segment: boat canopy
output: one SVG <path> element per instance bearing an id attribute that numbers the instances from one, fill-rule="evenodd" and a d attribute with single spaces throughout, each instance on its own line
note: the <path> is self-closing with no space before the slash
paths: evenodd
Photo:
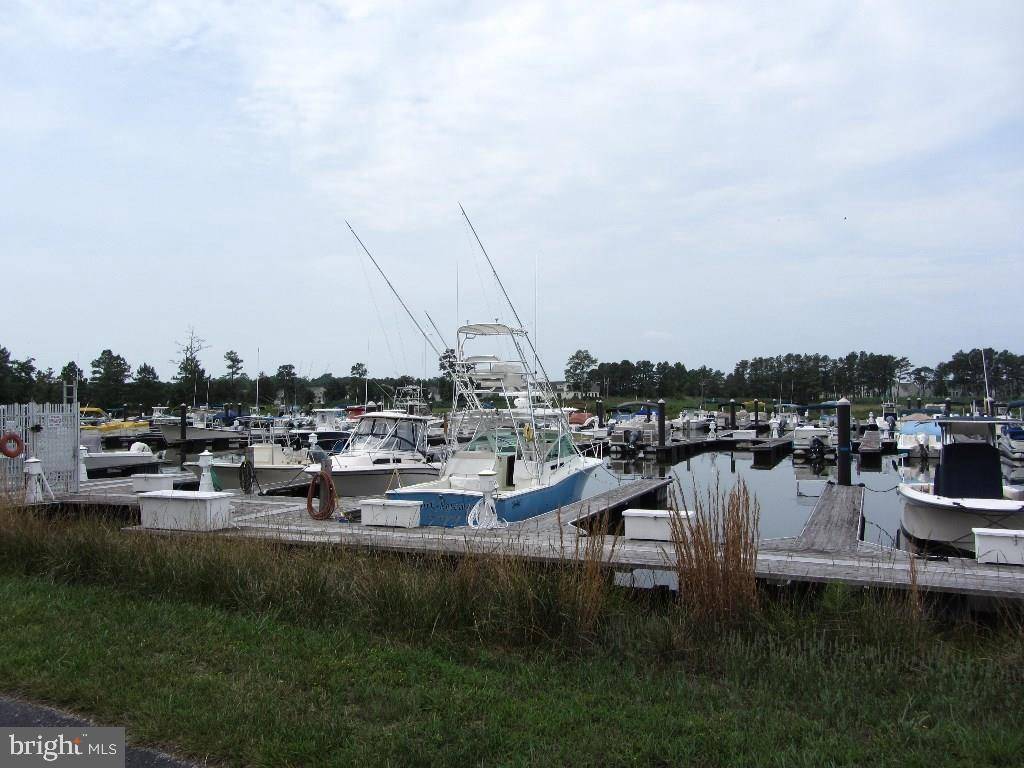
<path id="1" fill-rule="evenodd" d="M 463 326 L 458 329 L 459 335 L 478 336 L 495 336 L 499 335 L 516 336 L 527 335 L 523 329 L 514 328 L 502 323 L 476 323 Z"/>

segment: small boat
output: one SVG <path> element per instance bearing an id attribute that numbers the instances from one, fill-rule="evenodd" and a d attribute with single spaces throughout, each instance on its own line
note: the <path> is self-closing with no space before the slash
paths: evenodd
<path id="1" fill-rule="evenodd" d="M 921 415 L 904 416 L 899 422 L 896 442 L 897 451 L 910 460 L 922 459 L 927 460 L 938 459 L 941 448 L 941 430 L 934 419 Z"/>
<path id="2" fill-rule="evenodd" d="M 147 468 L 156 469 L 162 461 L 161 454 L 154 454 L 152 450 L 145 442 L 134 442 L 128 450 L 99 450 L 97 442 L 93 450 L 83 445 L 82 460 L 89 478 L 94 478 L 102 474 L 130 474 Z"/>
<path id="3" fill-rule="evenodd" d="M 317 443 L 329 449 L 341 450 L 349 438 L 356 423 L 356 419 L 349 416 L 349 409 L 343 408 L 315 408 L 313 412 L 313 421 L 310 425 L 290 430 L 290 436 L 294 445 L 303 446 L 308 444 L 310 435 L 315 434 Z M 364 411 L 360 408 L 360 414 Z"/>
<path id="4" fill-rule="evenodd" d="M 797 457 L 805 457 L 811 460 L 822 460 L 827 457 L 835 455 L 835 438 L 833 430 L 828 426 L 802 425 L 795 428 L 791 431 L 793 439 L 793 454 Z"/>
<path id="5" fill-rule="evenodd" d="M 313 463 L 308 449 L 298 450 L 272 441 L 268 441 L 248 446 L 244 455 L 214 458 L 211 462 L 214 486 L 219 490 L 242 490 L 248 493 L 254 492 L 261 493 L 274 488 L 308 483 L 310 477 L 303 471 Z M 199 477 L 203 471 L 197 462 L 186 462 L 184 466 Z"/>
<path id="6" fill-rule="evenodd" d="M 454 373 L 456 396 L 451 421 L 456 434 L 467 415 L 473 430 L 471 438 L 448 456 L 440 478 L 414 486 L 388 491 L 388 499 L 420 502 L 420 525 L 488 527 L 526 520 L 585 498 L 590 478 L 605 464 L 601 459 L 584 456 L 572 438 L 565 411 L 557 406 L 550 383 L 532 370 L 522 349 L 528 341 L 526 331 L 499 323 L 479 323 L 459 328 Z M 466 342 L 482 337 L 515 349 L 518 359 L 504 360 L 496 356 L 466 356 Z M 508 384 L 531 395 L 510 403 Z"/>
<path id="7" fill-rule="evenodd" d="M 365 412 L 359 419 L 349 439 L 342 450 L 329 458 L 330 473 L 339 496 L 356 497 L 378 495 L 390 490 L 436 479 L 440 470 L 440 465 L 427 459 L 427 436 L 429 417 L 394 411 Z M 321 463 L 306 466 L 306 473 L 317 474 L 321 469 Z"/>
<path id="8" fill-rule="evenodd" d="M 999 433 L 998 440 L 999 449 L 1001 454 L 1013 462 L 1024 462 L 1024 428 L 1019 424 L 1000 424 L 998 428 Z"/>
<path id="9" fill-rule="evenodd" d="M 219 440 L 243 439 L 246 435 L 245 430 L 240 426 L 225 426 L 220 415 L 205 408 L 191 410 L 186 415 L 186 427 L 185 442 L 211 442 Z M 161 420 L 158 425 L 168 446 L 182 443 L 180 423 L 171 423 Z"/>
<path id="10" fill-rule="evenodd" d="M 1024 488 L 1004 483 L 999 451 L 996 445 L 996 429 L 1003 419 L 969 418 L 940 418 L 936 420 L 941 432 L 941 446 L 938 466 L 932 483 L 900 483 L 897 490 L 903 501 L 901 527 L 911 540 L 928 548 L 973 556 L 975 549 L 973 528 L 1024 529 Z"/>

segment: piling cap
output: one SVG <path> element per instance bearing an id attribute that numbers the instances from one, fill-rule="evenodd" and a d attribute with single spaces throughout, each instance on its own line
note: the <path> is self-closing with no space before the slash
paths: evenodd
<path id="1" fill-rule="evenodd" d="M 665 404 L 665 402 L 664 398 L 659 398 L 658 403 L 659 404 Z"/>
<path id="2" fill-rule="evenodd" d="M 850 400 L 845 397 L 844 397 L 837 401 L 837 405 L 851 405 Z"/>

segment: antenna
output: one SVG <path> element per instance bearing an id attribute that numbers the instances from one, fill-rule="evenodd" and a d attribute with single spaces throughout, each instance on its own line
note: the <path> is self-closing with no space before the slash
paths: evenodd
<path id="1" fill-rule="evenodd" d="M 473 225 L 461 203 L 459 203 L 460 210 L 467 222 L 477 242 L 480 249 L 485 257 L 500 288 L 507 302 L 520 329 L 525 327 L 500 278 L 493 263 Z M 540 371 L 550 387 L 550 380 L 543 365 L 540 361 L 533 340 L 528 333 L 525 338 L 539 365 Z"/>
<path id="2" fill-rule="evenodd" d="M 434 350 L 436 354 L 441 355 L 437 348 L 418 322 L 388 278 L 351 225 L 346 220 L 346 224 L 359 244 L 370 259 L 400 304 L 419 331 L 428 342 Z"/>

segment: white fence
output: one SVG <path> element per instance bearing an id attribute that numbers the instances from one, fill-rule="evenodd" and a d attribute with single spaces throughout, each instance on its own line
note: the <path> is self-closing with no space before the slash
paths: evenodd
<path id="1" fill-rule="evenodd" d="M 77 401 L 64 404 L 22 404 L 0 405 L 0 434 L 15 433 L 24 440 L 25 449 L 21 455 L 12 460 L 0 454 L 0 493 L 15 498 L 23 497 L 25 487 L 24 460 L 33 457 L 40 459 L 47 482 L 55 495 L 75 493 L 79 490 L 78 448 L 79 444 L 79 407 Z"/>

